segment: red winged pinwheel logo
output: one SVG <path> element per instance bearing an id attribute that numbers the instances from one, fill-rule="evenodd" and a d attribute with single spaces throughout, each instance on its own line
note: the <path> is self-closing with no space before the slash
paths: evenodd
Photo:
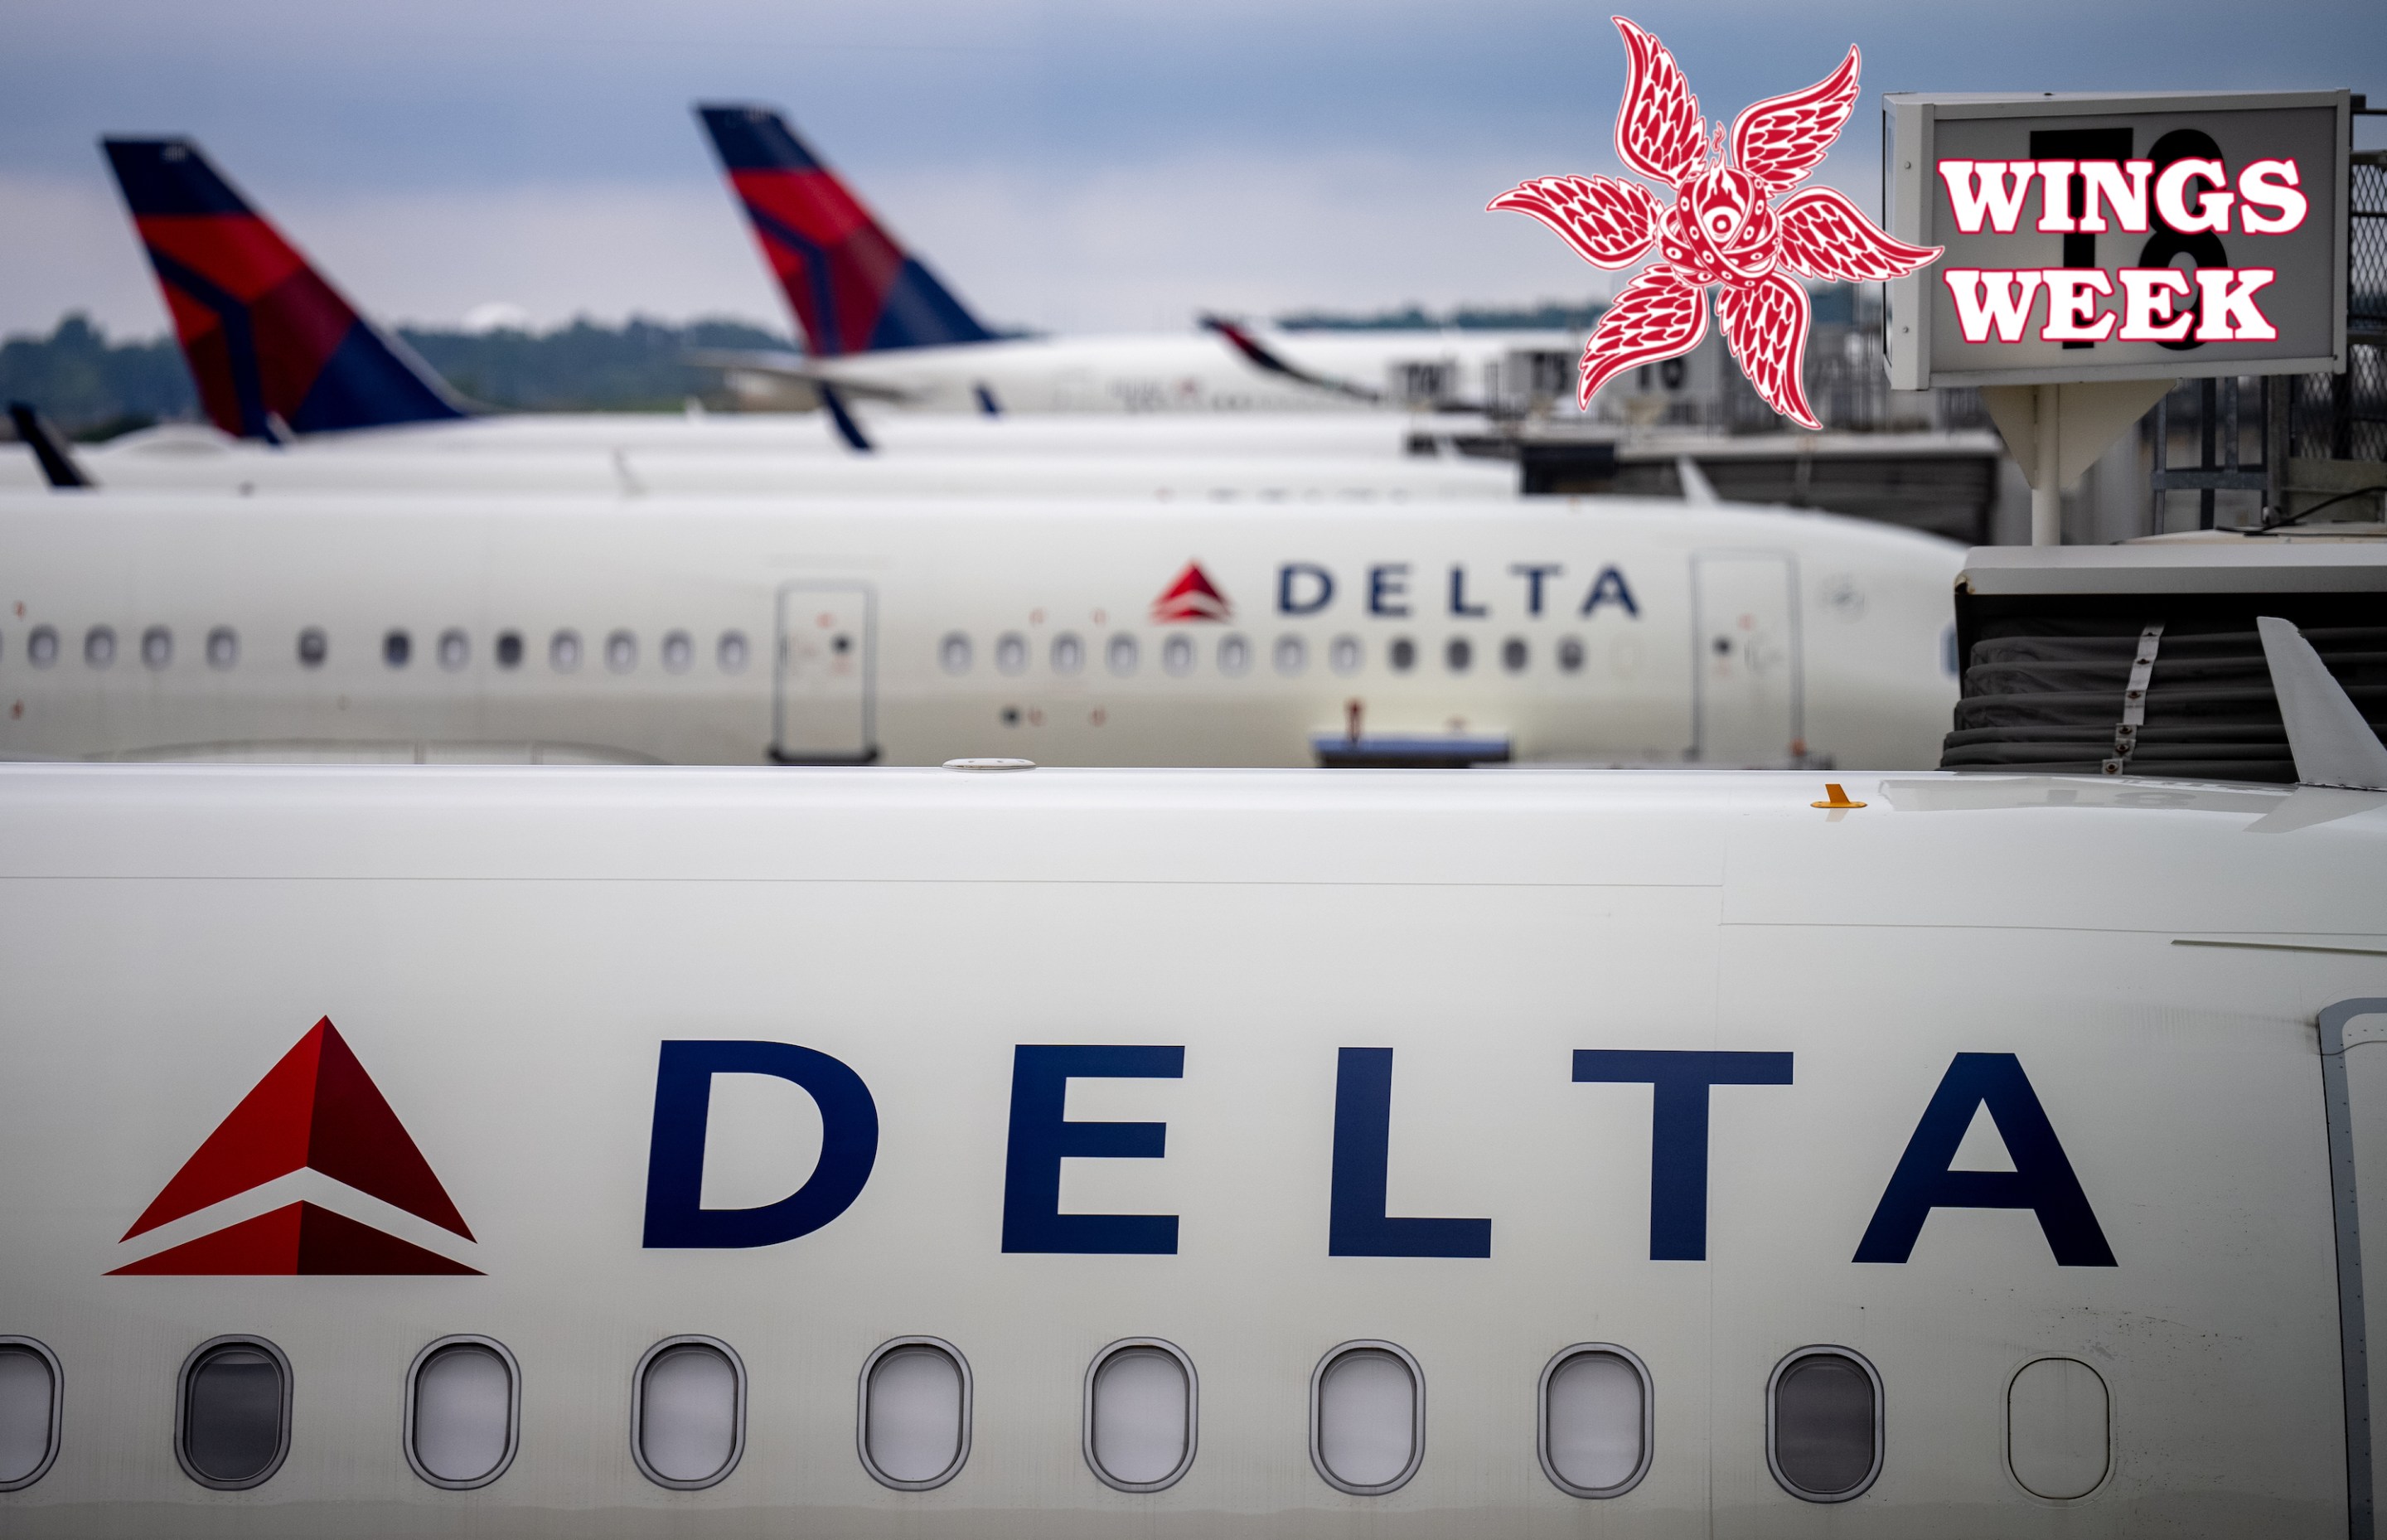
<path id="1" fill-rule="evenodd" d="M 1837 190 L 1814 186 L 1771 204 L 1819 166 L 1857 99 L 1860 57 L 1854 46 L 1833 74 L 1807 89 L 1759 102 L 1739 114 L 1727 135 L 1720 123 L 1711 133 L 1679 64 L 1656 37 L 1622 17 L 1612 18 L 1628 49 L 1628 79 L 1615 130 L 1616 150 L 1626 167 L 1673 190 L 1671 208 L 1639 183 L 1597 176 L 1536 178 L 1495 199 L 1488 208 L 1525 212 L 1554 229 L 1583 259 L 1605 270 L 1628 268 L 1656 246 L 1662 258 L 1625 284 L 1589 337 L 1581 365 L 1579 407 L 1620 372 L 1688 353 L 1707 333 L 1706 288 L 1717 286 L 1717 311 L 1734 354 L 1756 390 L 1774 410 L 1809 429 L 1821 428 L 1803 394 L 1802 358 L 1811 319 L 1807 293 L 1786 269 L 1834 281 L 1880 281 L 1907 274 L 1939 256 L 1941 248 L 1912 246 L 1888 236 Z"/>

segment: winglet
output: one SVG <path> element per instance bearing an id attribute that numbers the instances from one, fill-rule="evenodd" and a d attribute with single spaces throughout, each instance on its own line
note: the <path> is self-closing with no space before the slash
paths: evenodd
<path id="1" fill-rule="evenodd" d="M 2387 749 L 2308 641 L 2286 619 L 2266 616 L 2256 622 L 2300 784 L 2387 792 Z"/>
<path id="2" fill-rule="evenodd" d="M 27 402 L 10 402 L 7 410 L 17 437 L 31 449 L 49 486 L 54 490 L 89 489 L 96 485 L 82 469 L 54 428 Z"/>

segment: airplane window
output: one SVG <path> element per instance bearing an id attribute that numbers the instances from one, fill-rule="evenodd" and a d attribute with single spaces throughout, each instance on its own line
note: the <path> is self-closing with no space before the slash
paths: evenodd
<path id="1" fill-rule="evenodd" d="M 518 632 L 510 630 L 499 633 L 495 641 L 494 651 L 496 661 L 501 668 L 512 669 L 519 666 L 524 653 L 523 638 Z"/>
<path id="2" fill-rule="evenodd" d="M 687 632 L 676 630 L 666 634 L 662 642 L 660 650 L 661 662 L 667 672 L 675 675 L 687 673 L 692 663 L 693 652 L 692 639 Z"/>
<path id="3" fill-rule="evenodd" d="M 1133 675 L 1139 666 L 1140 650 L 1137 638 L 1130 633 L 1117 633 L 1110 637 L 1105 649 L 1107 666 L 1112 674 L 1122 677 Z"/>
<path id="4" fill-rule="evenodd" d="M 950 675 L 959 675 L 967 673 L 973 661 L 973 648 L 968 637 L 959 631 L 946 634 L 940 643 L 939 659 L 941 666 Z"/>
<path id="5" fill-rule="evenodd" d="M 1055 673 L 1066 675 L 1074 675 L 1081 670 L 1084 659 L 1083 644 L 1080 637 L 1070 633 L 1063 633 L 1055 637 L 1051 646 L 1051 663 Z"/>
<path id="6" fill-rule="evenodd" d="M 581 642 L 576 631 L 562 629 L 554 633 L 550 639 L 549 655 L 551 668 L 558 672 L 575 672 L 579 665 L 581 653 Z"/>
<path id="7" fill-rule="evenodd" d="M 411 646 L 410 634 L 402 629 L 393 629 L 385 634 L 383 651 L 385 664 L 392 669 L 405 668 L 410 661 Z"/>
<path id="8" fill-rule="evenodd" d="M 1578 672 L 1582 667 L 1585 658 L 1585 645 L 1579 638 L 1566 637 L 1559 643 L 1556 651 L 1557 662 L 1562 670 L 1569 673 Z"/>
<path id="9" fill-rule="evenodd" d="M 287 1361 L 277 1347 L 258 1338 L 216 1338 L 195 1350 L 183 1369 L 175 1451 L 185 1473 L 202 1485 L 229 1491 L 255 1487 L 272 1477 L 287 1454 L 290 1428 L 291 1383 Z"/>
<path id="10" fill-rule="evenodd" d="M 1878 1378 L 1868 1363 L 1847 1350 L 1828 1347 L 1799 1350 L 1777 1366 L 1768 1388 L 1768 1459 L 1777 1482 L 1792 1495 L 1814 1502 L 1843 1502 L 1863 1494 L 1877 1476 L 1882 1458 L 1881 1390 Z"/>
<path id="11" fill-rule="evenodd" d="M 319 627 L 307 627 L 300 632 L 297 640 L 297 657 L 303 667 L 312 668 L 321 666 L 328 656 L 328 643 L 325 632 Z"/>
<path id="12" fill-rule="evenodd" d="M 236 633 L 230 626 L 217 626 L 208 633 L 205 649 L 207 661 L 211 667 L 221 670 L 227 670 L 236 665 L 238 655 L 238 640 Z"/>
<path id="13" fill-rule="evenodd" d="M 1331 1351 L 1314 1370 L 1311 1393 L 1311 1451 L 1314 1466 L 1328 1483 L 1352 1495 L 1373 1496 L 1396 1491 L 1413 1475 L 1421 1459 L 1423 1426 L 1422 1376 L 1411 1357 L 1390 1343 L 1348 1343 Z"/>
<path id="14" fill-rule="evenodd" d="M 1006 633 L 998 638 L 995 648 L 995 663 L 999 672 L 1008 675 L 1019 675 L 1027 667 L 1028 650 L 1025 638 L 1015 633 Z"/>
<path id="15" fill-rule="evenodd" d="M 966 1362 L 952 1345 L 933 1338 L 905 1338 L 884 1344 L 865 1364 L 863 1376 L 862 1452 L 866 1471 L 881 1483 L 903 1490 L 928 1490 L 952 1480 L 966 1459 L 970 1445 L 971 1383 Z"/>
<path id="16" fill-rule="evenodd" d="M 1299 636 L 1284 636 L 1278 639 L 1272 650 L 1273 666 L 1279 674 L 1287 676 L 1298 675 L 1306 669 L 1307 658 L 1306 642 Z"/>
<path id="17" fill-rule="evenodd" d="M 1414 666 L 1416 655 L 1415 644 L 1408 638 L 1402 637 L 1393 640 L 1388 650 L 1388 662 L 1396 672 L 1406 672 Z"/>
<path id="18" fill-rule="evenodd" d="M 153 625 L 144 632 L 141 646 L 141 654 L 145 665 L 153 670 L 162 670 L 170 664 L 173 649 L 172 637 L 170 629 L 161 625 Z"/>
<path id="19" fill-rule="evenodd" d="M 84 653 L 87 665 L 103 668 L 112 665 L 116 650 L 116 637 L 112 628 L 106 625 L 95 625 L 87 631 L 84 645 Z"/>
<path id="20" fill-rule="evenodd" d="M 512 1356 L 499 1344 L 486 1338 L 459 1337 L 433 1343 L 419 1355 L 411 1371 L 404 1448 L 416 1473 L 435 1486 L 466 1490 L 488 1484 L 502 1474 L 513 1457 L 519 1424 L 518 1378 Z"/>
<path id="21" fill-rule="evenodd" d="M 1334 638 L 1329 649 L 1329 664 L 1336 675 L 1348 675 L 1358 671 L 1364 662 L 1364 650 L 1361 642 L 1355 637 L 1345 636 Z"/>
<path id="22" fill-rule="evenodd" d="M 734 675 L 742 673 L 747 665 L 749 655 L 749 643 L 741 631 L 730 630 L 723 633 L 717 645 L 717 663 L 722 672 Z"/>
<path id="23" fill-rule="evenodd" d="M 468 637 L 461 629 L 450 628 L 442 633 L 437 643 L 436 653 L 441 668 L 451 672 L 462 669 L 469 663 L 470 648 Z"/>
<path id="24" fill-rule="evenodd" d="M 676 1489 L 694 1489 L 713 1485 L 728 1476 L 743 1451 L 744 1370 L 726 1345 L 710 1338 L 680 1337 L 655 1344 L 641 1359 L 634 1381 L 633 1450 L 642 1472 L 658 1484 Z"/>
<path id="25" fill-rule="evenodd" d="M 2110 1462 L 2110 1398 L 2104 1381 L 2091 1366 L 2075 1359 L 2052 1357 L 2027 1363 L 2015 1376 L 2009 1388 L 2008 1427 L 2009 1462 L 2016 1481 L 2037 1496 L 2066 1501 L 2086 1496 L 2103 1483 Z"/>
<path id="26" fill-rule="evenodd" d="M 1463 637 L 1453 637 L 1446 641 L 1445 651 L 1446 668 L 1453 673 L 1464 673 L 1471 666 L 1472 650 L 1471 641 Z"/>
<path id="27" fill-rule="evenodd" d="M 1522 672 L 1526 667 L 1529 660 L 1529 646 L 1522 638 L 1511 637 L 1503 641 L 1501 649 L 1501 660 L 1503 667 L 1509 673 Z"/>
<path id="28" fill-rule="evenodd" d="M 1195 650 L 1192 639 L 1182 635 L 1173 635 L 1167 639 L 1162 648 L 1162 662 L 1165 672 L 1174 676 L 1182 676 L 1194 670 L 1195 660 Z"/>
<path id="29" fill-rule="evenodd" d="M 1250 663 L 1250 650 L 1248 642 L 1241 636 L 1230 635 L 1219 639 L 1217 655 L 1218 665 L 1221 673 L 1231 676 L 1239 676 L 1248 670 Z"/>
<path id="30" fill-rule="evenodd" d="M 1191 1466 L 1195 1449 L 1195 1381 L 1190 1361 L 1172 1344 L 1150 1340 L 1115 1344 L 1098 1356 L 1088 1375 L 1084 1451 L 1091 1469 L 1105 1483 L 1128 1492 L 1152 1492 L 1175 1484 Z"/>
<path id="31" fill-rule="evenodd" d="M 636 667 L 638 646 L 635 636 L 627 630 L 616 630 L 609 635 L 605 646 L 605 659 L 608 669 L 617 674 L 628 673 Z"/>
<path id="32" fill-rule="evenodd" d="M 1561 1351 L 1543 1371 L 1540 1420 L 1540 1461 L 1548 1479 L 1562 1491 L 1581 1497 L 1610 1497 L 1632 1489 L 1648 1471 L 1650 1448 L 1651 1400 L 1648 1372 L 1636 1355 L 1609 1344 L 1579 1344 Z"/>
<path id="33" fill-rule="evenodd" d="M 30 661 L 37 667 L 49 667 L 55 663 L 58 651 L 58 638 L 56 629 L 48 625 L 35 627 L 29 637 L 28 650 Z"/>
<path id="34" fill-rule="evenodd" d="M 0 1337 L 0 1492 L 17 1491 L 41 1479 L 55 1460 L 60 1428 L 59 1366 L 46 1346 L 28 1337 Z"/>

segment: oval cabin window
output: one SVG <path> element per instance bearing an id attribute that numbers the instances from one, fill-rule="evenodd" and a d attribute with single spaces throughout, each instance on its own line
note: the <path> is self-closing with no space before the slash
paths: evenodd
<path id="1" fill-rule="evenodd" d="M 445 670 L 452 672 L 463 669 L 470 661 L 470 643 L 466 633 L 457 628 L 449 628 L 441 634 L 436 644 L 436 654 L 440 666 Z"/>
<path id="2" fill-rule="evenodd" d="M 288 1451 L 291 1390 L 287 1362 L 278 1349 L 259 1339 L 214 1339 L 193 1353 L 183 1371 L 175 1452 L 187 1475 L 203 1485 L 228 1491 L 261 1484 L 276 1471 Z"/>
<path id="3" fill-rule="evenodd" d="M 1164 670 L 1172 676 L 1182 676 L 1192 673 L 1195 663 L 1195 650 L 1192 639 L 1181 635 L 1168 637 L 1162 647 L 1162 660 Z"/>
<path id="4" fill-rule="evenodd" d="M 1051 645 L 1051 664 L 1055 673 L 1065 675 L 1073 675 L 1081 671 L 1084 662 L 1084 648 L 1081 639 L 1073 633 L 1062 633 L 1055 637 Z"/>
<path id="5" fill-rule="evenodd" d="M 1863 1494 L 1878 1475 L 1882 1448 L 1880 1382 L 1869 1363 L 1851 1352 L 1835 1347 L 1800 1350 L 1777 1367 L 1768 1392 L 1768 1458 L 1777 1482 L 1795 1496 L 1814 1502 L 1843 1502 Z"/>
<path id="6" fill-rule="evenodd" d="M 1286 636 L 1277 639 L 1272 651 L 1273 666 L 1279 674 L 1287 676 L 1298 675 L 1305 671 L 1307 660 L 1307 643 L 1299 636 Z"/>
<path id="7" fill-rule="evenodd" d="M 2105 1382 L 2091 1366 L 2074 1359 L 2052 1357 L 2029 1362 L 2015 1376 L 2009 1389 L 2009 1458 L 2014 1478 L 2032 1495 L 2065 1501 L 2086 1496 L 2103 1483 L 2110 1461 L 2110 1399 Z"/>
<path id="8" fill-rule="evenodd" d="M 1413 1475 L 1422 1456 L 1423 1414 L 1421 1376 L 1408 1354 L 1388 1343 L 1348 1344 L 1330 1353 L 1313 1374 L 1311 1432 L 1313 1463 L 1323 1480 L 1353 1495 L 1375 1496 L 1396 1490 Z"/>
<path id="9" fill-rule="evenodd" d="M 1541 1461 L 1551 1483 L 1574 1496 L 1593 1497 L 1618 1496 L 1637 1483 L 1648 1467 L 1652 1398 L 1647 1370 L 1636 1355 L 1610 1344 L 1583 1344 L 1562 1351 L 1545 1370 L 1539 1416 Z"/>
<path id="10" fill-rule="evenodd" d="M 633 1450 L 642 1472 L 658 1484 L 677 1489 L 696 1489 L 715 1484 L 732 1472 L 742 1452 L 744 1377 L 742 1369 L 726 1345 L 707 1338 L 676 1338 L 650 1348 L 638 1368 L 634 1410 Z"/>
<path id="11" fill-rule="evenodd" d="M 1116 1344 L 1097 1358 L 1089 1374 L 1086 1417 L 1086 1457 L 1095 1475 L 1108 1484 L 1126 1492 L 1159 1491 L 1178 1481 L 1191 1466 L 1194 1451 L 1195 1382 L 1190 1362 L 1175 1346 L 1154 1340 Z"/>
<path id="12" fill-rule="evenodd" d="M 1134 675 L 1139 665 L 1139 646 L 1136 637 L 1127 633 L 1118 633 L 1112 636 L 1107 642 L 1105 651 L 1107 666 L 1113 675 L 1123 677 Z"/>
<path id="13" fill-rule="evenodd" d="M 28 639 L 28 652 L 30 660 L 36 667 L 45 668 L 55 665 L 58 653 L 58 637 L 55 628 L 48 625 L 34 627 Z"/>
<path id="14" fill-rule="evenodd" d="M 568 629 L 556 631 L 551 637 L 549 650 L 551 667 L 558 672 L 573 672 L 578 667 L 581 656 L 581 641 L 576 632 Z"/>
<path id="15" fill-rule="evenodd" d="M 638 657 L 638 645 L 635 636 L 627 630 L 617 630 L 608 637 L 605 646 L 605 659 L 608 669 L 617 674 L 629 673 L 635 668 Z"/>
<path id="16" fill-rule="evenodd" d="M 235 666 L 238 657 L 238 640 L 236 633 L 229 626 L 218 626 L 209 631 L 206 639 L 206 656 L 209 666 L 221 670 L 227 670 Z"/>
<path id="17" fill-rule="evenodd" d="M 56 1458 L 60 1421 L 59 1371 L 57 1361 L 44 1345 L 27 1338 L 0 1338 L 0 1493 L 28 1487 L 45 1474 Z"/>
<path id="18" fill-rule="evenodd" d="M 486 1339 L 460 1338 L 434 1344 L 419 1356 L 411 1374 L 407 1428 L 407 1453 L 418 1474 L 434 1484 L 453 1490 L 486 1485 L 501 1475 L 513 1456 L 518 1426 L 518 1383 L 512 1358 L 501 1346 Z"/>
<path id="19" fill-rule="evenodd" d="M 1364 650 L 1361 642 L 1356 637 L 1343 636 L 1335 638 L 1330 645 L 1329 661 L 1331 668 L 1336 675 L 1346 675 L 1358 672 L 1364 659 Z"/>
<path id="20" fill-rule="evenodd" d="M 998 671 L 1007 675 L 1017 675 L 1026 669 L 1028 659 L 1028 648 L 1025 638 L 1017 634 L 1005 634 L 999 637 L 995 645 L 994 659 Z"/>
<path id="21" fill-rule="evenodd" d="M 939 649 L 940 666 L 949 675 L 960 675 L 967 673 L 971 665 L 973 650 L 968 636 L 955 632 L 947 634 L 941 640 Z"/>
<path id="22" fill-rule="evenodd" d="M 1245 673 L 1250 664 L 1250 650 L 1248 642 L 1243 637 L 1231 635 L 1219 640 L 1217 654 L 1218 665 L 1221 673 L 1230 676 L 1238 676 Z"/>
<path id="23" fill-rule="evenodd" d="M 144 632 L 141 647 L 141 654 L 145 665 L 153 670 L 162 670 L 170 664 L 173 653 L 172 634 L 169 628 L 162 626 L 150 626 Z"/>
<path id="24" fill-rule="evenodd" d="M 970 1381 L 964 1359 L 949 1344 L 935 1339 L 900 1339 L 881 1346 L 866 1362 L 863 1374 L 860 1450 L 867 1471 L 884 1484 L 903 1490 L 926 1490 L 950 1482 L 968 1458 L 970 1417 Z"/>
<path id="25" fill-rule="evenodd" d="M 110 666 L 115 659 L 116 650 L 116 637 L 112 628 L 105 625 L 95 625 L 87 630 L 84 645 L 86 663 L 90 666 L 103 668 Z"/>
<path id="26" fill-rule="evenodd" d="M 660 659 L 666 672 L 676 675 L 688 672 L 693 662 L 693 645 L 691 637 L 685 631 L 675 630 L 666 634 L 660 644 Z"/>

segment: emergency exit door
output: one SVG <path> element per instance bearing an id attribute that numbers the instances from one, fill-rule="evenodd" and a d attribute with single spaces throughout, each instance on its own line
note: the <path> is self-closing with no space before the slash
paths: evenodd
<path id="1" fill-rule="evenodd" d="M 1694 758 L 1704 763 L 1743 767 L 1784 764 L 1803 751 L 1801 661 L 1794 562 L 1778 552 L 1715 552 L 1692 557 L 1695 722 Z"/>
<path id="2" fill-rule="evenodd" d="M 875 597 L 870 586 L 859 583 L 796 583 L 784 586 L 779 593 L 775 709 L 774 758 L 785 764 L 853 764 L 872 763 L 878 756 L 875 717 Z"/>

